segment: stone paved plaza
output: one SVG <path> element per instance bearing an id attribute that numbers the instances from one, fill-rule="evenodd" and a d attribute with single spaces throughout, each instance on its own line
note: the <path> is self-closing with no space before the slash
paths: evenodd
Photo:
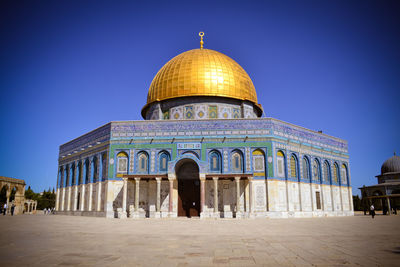
<path id="1" fill-rule="evenodd" d="M 374 219 L 366 216 L 301 219 L 250 219 L 246 220 L 224 219 L 215 220 L 183 219 L 159 219 L 125 220 L 54 215 L 0 216 L 0 266 L 49 266 L 58 265 L 101 266 L 291 266 L 400 266 L 400 216 L 378 216 Z"/>

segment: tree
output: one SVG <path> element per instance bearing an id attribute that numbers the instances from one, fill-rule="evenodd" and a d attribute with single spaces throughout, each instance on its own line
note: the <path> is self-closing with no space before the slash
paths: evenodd
<path id="1" fill-rule="evenodd" d="M 50 191 L 50 187 L 48 192 L 45 190 L 44 190 L 42 195 L 41 195 L 38 193 L 34 193 L 34 191 L 29 186 L 27 190 L 25 192 L 25 199 L 28 199 L 37 200 L 37 209 L 40 210 L 46 208 L 51 208 L 55 207 L 55 202 L 56 196 L 53 188 L 53 192 Z"/>

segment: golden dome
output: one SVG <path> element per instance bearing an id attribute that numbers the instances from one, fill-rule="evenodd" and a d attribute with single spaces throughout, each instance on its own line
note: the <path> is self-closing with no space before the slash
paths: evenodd
<path id="1" fill-rule="evenodd" d="M 228 56 L 213 50 L 207 49 L 193 49 L 180 54 L 169 61 L 160 69 L 154 78 L 150 86 L 147 99 L 147 103 L 143 110 L 150 104 L 157 101 L 181 97 L 196 96 L 214 96 L 232 98 L 240 100 L 246 100 L 255 104 L 257 108 L 261 111 L 261 107 L 257 102 L 257 97 L 255 88 L 249 76 L 241 66 Z"/>

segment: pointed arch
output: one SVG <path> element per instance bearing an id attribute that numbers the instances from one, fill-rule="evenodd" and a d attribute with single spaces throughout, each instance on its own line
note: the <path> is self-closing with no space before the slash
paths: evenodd
<path id="1" fill-rule="evenodd" d="M 321 169 L 320 162 L 316 157 L 313 162 L 313 181 L 320 183 L 321 181 Z"/>
<path id="2" fill-rule="evenodd" d="M 286 159 L 285 154 L 282 150 L 278 150 L 276 155 L 277 163 L 276 167 L 277 171 L 277 176 L 280 177 L 285 178 L 286 176 L 287 171 L 286 170 Z"/>
<path id="3" fill-rule="evenodd" d="M 333 183 L 338 184 L 339 184 L 339 168 L 337 162 L 335 162 L 333 166 Z"/>
<path id="4" fill-rule="evenodd" d="M 164 150 L 159 153 L 159 171 L 162 172 L 167 172 L 168 170 L 168 162 L 171 160 L 170 155 L 167 151 Z"/>
<path id="5" fill-rule="evenodd" d="M 259 149 L 255 149 L 252 154 L 253 160 L 253 168 L 254 176 L 261 176 L 265 177 L 265 154 L 263 150 Z"/>
<path id="6" fill-rule="evenodd" d="M 84 163 L 84 167 L 83 165 L 84 171 L 84 178 L 83 176 L 84 180 L 84 183 L 87 184 L 90 182 L 89 169 L 89 163 L 90 165 L 89 159 L 86 159 Z"/>
<path id="7" fill-rule="evenodd" d="M 222 165 L 221 156 L 220 152 L 216 150 L 213 150 L 209 152 L 209 168 L 210 172 L 218 172 L 218 173 L 222 172 Z"/>
<path id="8" fill-rule="evenodd" d="M 140 151 L 138 154 L 137 159 L 138 157 L 138 165 L 137 169 L 138 173 L 148 173 L 149 171 L 149 157 L 147 152 L 145 151 Z"/>
<path id="9" fill-rule="evenodd" d="M 345 184 L 344 185 L 348 184 L 348 169 L 346 165 L 346 164 L 343 163 L 341 166 L 341 176 L 340 178 L 341 184 Z"/>
<path id="10" fill-rule="evenodd" d="M 309 160 L 307 156 L 304 156 L 302 160 L 302 175 L 303 179 L 309 181 L 311 180 L 310 173 L 310 164 Z"/>
<path id="11" fill-rule="evenodd" d="M 298 165 L 298 161 L 297 156 L 293 153 L 292 152 L 290 159 L 290 177 L 298 179 L 299 178 Z"/>
<path id="12" fill-rule="evenodd" d="M 243 154 L 240 150 L 236 149 L 237 150 L 233 150 L 231 154 L 231 166 L 232 172 L 237 173 L 242 173 L 244 169 L 243 164 L 244 166 L 243 158 Z"/>
<path id="13" fill-rule="evenodd" d="M 326 160 L 324 161 L 323 174 L 323 181 L 327 183 L 332 183 L 331 178 L 331 170 L 329 162 Z"/>
<path id="14" fill-rule="evenodd" d="M 128 155 L 126 152 L 122 151 L 117 154 L 117 174 L 127 174 L 128 172 Z"/>

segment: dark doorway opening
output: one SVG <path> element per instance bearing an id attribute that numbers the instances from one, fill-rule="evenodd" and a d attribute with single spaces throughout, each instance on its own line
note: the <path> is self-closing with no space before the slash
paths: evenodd
<path id="1" fill-rule="evenodd" d="M 178 182 L 178 216 L 195 217 L 200 215 L 200 190 L 199 169 L 197 165 L 194 161 L 190 160 L 186 160 L 179 164 L 176 170 Z"/>

